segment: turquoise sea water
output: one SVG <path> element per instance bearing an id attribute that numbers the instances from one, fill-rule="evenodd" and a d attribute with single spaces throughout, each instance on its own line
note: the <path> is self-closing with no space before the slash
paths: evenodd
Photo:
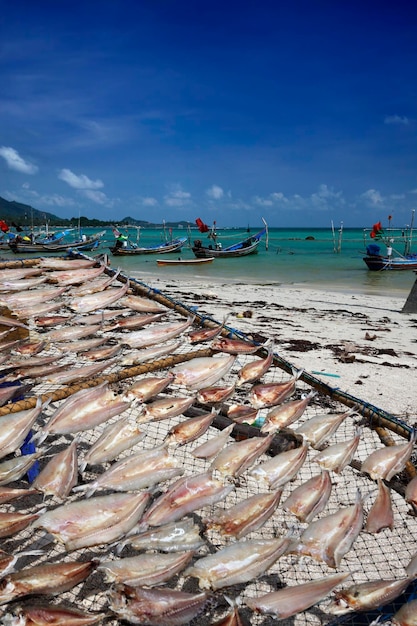
<path id="1" fill-rule="evenodd" d="M 396 271 L 370 272 L 362 259 L 367 244 L 372 242 L 368 232 L 365 240 L 363 229 L 344 229 L 340 238 L 337 228 L 334 235 L 330 227 L 326 229 L 309 228 L 297 229 L 270 228 L 268 250 L 263 239 L 256 254 L 241 258 L 217 259 L 212 263 L 198 266 L 158 266 L 156 262 L 157 255 L 139 255 L 131 257 L 113 257 L 108 248 L 115 241 L 111 229 L 107 230 L 100 248 L 91 254 L 108 252 L 112 268 L 120 268 L 129 275 L 152 285 L 157 278 L 185 279 L 207 283 L 241 283 L 287 285 L 296 284 L 324 289 L 328 288 L 362 294 L 376 294 L 406 297 L 415 281 L 417 275 L 412 271 Z M 247 229 L 218 230 L 218 239 L 224 247 L 248 237 Z M 141 229 L 140 246 L 156 245 L 164 240 L 162 229 Z M 165 258 L 195 258 L 190 248 L 185 246 L 180 253 L 161 255 Z M 199 239 L 208 244 L 206 237 L 193 228 L 189 242 Z M 173 230 L 172 237 L 187 236 L 186 230 Z M 136 232 L 130 231 L 131 240 L 136 240 Z M 260 228 L 251 228 L 250 232 L 254 234 Z M 94 232 L 94 229 L 85 229 L 85 233 Z M 7 253 L 7 258 L 13 258 L 11 253 Z M 403 252 L 402 245 L 397 250 Z"/>

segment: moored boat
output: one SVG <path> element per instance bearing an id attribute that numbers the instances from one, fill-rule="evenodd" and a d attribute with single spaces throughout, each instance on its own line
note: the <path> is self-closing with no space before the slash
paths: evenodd
<path id="1" fill-rule="evenodd" d="M 125 256 L 151 254 L 163 254 L 176 252 L 181 250 L 188 238 L 184 237 L 185 238 L 178 238 L 164 243 L 146 247 L 141 247 L 134 243 L 130 242 L 126 239 L 125 241 L 117 240 L 115 245 L 110 247 L 111 253 L 115 256 Z"/>
<path id="2" fill-rule="evenodd" d="M 223 248 L 221 244 L 217 240 L 217 234 L 214 225 L 207 236 L 214 241 L 205 247 L 200 239 L 195 240 L 192 250 L 196 258 L 231 258 L 247 256 L 258 252 L 258 247 L 263 237 L 267 236 L 268 230 L 266 222 L 263 220 L 265 224 L 264 228 L 255 234 L 250 236 L 239 242 Z M 199 225 L 200 232 L 208 232 L 202 229 Z"/>
<path id="3" fill-rule="evenodd" d="M 90 236 L 83 236 L 79 239 L 72 241 L 63 241 L 65 237 L 70 231 L 65 231 L 54 238 L 40 240 L 31 242 L 29 238 L 24 238 L 17 236 L 13 239 L 9 241 L 9 248 L 15 253 L 35 253 L 40 254 L 65 252 L 70 250 L 89 251 L 96 249 L 100 244 L 104 231 Z"/>
<path id="4" fill-rule="evenodd" d="M 177 259 L 156 259 L 157 264 L 162 266 L 167 265 L 194 265 L 210 263 L 214 261 L 214 257 L 208 257 L 204 258 L 184 259 L 179 258 Z"/>
<path id="5" fill-rule="evenodd" d="M 366 255 L 363 259 L 369 270 L 374 271 L 395 270 L 393 271 L 408 270 L 417 270 L 417 254 L 411 252 L 411 248 L 414 216 L 415 211 L 413 209 L 412 214 L 411 225 L 401 230 L 398 236 L 395 229 L 383 229 L 381 222 L 374 224 L 369 237 L 382 243 L 386 248 L 385 253 L 382 253 L 380 245 L 373 243 L 366 246 Z M 394 248 L 400 241 L 404 247 L 403 254 L 400 253 Z M 389 215 L 388 219 L 390 224 L 392 218 Z"/>

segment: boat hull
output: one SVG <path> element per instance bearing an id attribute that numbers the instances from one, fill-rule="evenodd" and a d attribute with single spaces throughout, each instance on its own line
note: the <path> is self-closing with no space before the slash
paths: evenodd
<path id="1" fill-rule="evenodd" d="M 417 255 L 413 255 L 412 257 L 397 257 L 375 256 L 367 256 L 363 258 L 369 270 L 374 271 L 386 271 L 417 270 Z"/>
<path id="2" fill-rule="evenodd" d="M 36 243 L 32 244 L 16 243 L 9 243 L 9 247 L 15 254 L 23 254 L 30 253 L 41 254 L 50 253 L 54 254 L 71 250 L 90 251 L 96 249 L 100 244 L 100 239 L 93 239 L 95 240 L 79 241 L 80 242 L 46 244 Z"/>
<path id="3" fill-rule="evenodd" d="M 156 259 L 157 264 L 161 266 L 172 265 L 194 265 L 205 264 L 210 263 L 214 261 L 214 257 L 209 257 L 205 258 L 185 259 Z"/>
<path id="4" fill-rule="evenodd" d="M 110 247 L 111 253 L 115 256 L 130 256 L 150 254 L 165 254 L 180 251 L 186 242 L 186 238 L 184 238 L 171 243 L 163 244 L 157 246 L 149 247 L 143 247 L 123 246 L 119 247 L 115 246 Z"/>

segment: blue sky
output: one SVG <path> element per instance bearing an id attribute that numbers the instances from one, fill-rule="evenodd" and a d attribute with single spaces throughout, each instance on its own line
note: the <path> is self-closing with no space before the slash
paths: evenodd
<path id="1" fill-rule="evenodd" d="M 64 217 L 83 216 L 116 221 L 126 216 L 152 221 L 201 219 L 223 226 L 261 225 L 261 216 L 272 226 L 339 226 L 367 226 L 392 214 L 392 226 L 409 224 L 411 211 L 417 204 L 417 7 L 411 2 L 308 1 L 160 0 L 72 0 L 0 0 L 0 195 Z"/>

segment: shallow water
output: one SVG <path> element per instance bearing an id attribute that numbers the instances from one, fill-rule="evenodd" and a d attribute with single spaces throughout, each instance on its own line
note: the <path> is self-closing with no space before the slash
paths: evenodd
<path id="1" fill-rule="evenodd" d="M 337 290 L 354 293 L 404 297 L 408 295 L 417 275 L 412 271 L 394 271 L 370 272 L 363 261 L 366 245 L 373 241 L 365 238 L 363 229 L 344 229 L 341 239 L 337 230 L 334 235 L 331 229 L 285 229 L 271 228 L 269 232 L 268 250 L 263 239 L 258 249 L 258 254 L 240 258 L 224 259 L 215 259 L 213 263 L 197 266 L 157 266 L 156 259 L 159 255 L 140 255 L 132 257 L 112 257 L 109 247 L 115 241 L 112 232 L 108 229 L 100 248 L 91 254 L 108 253 L 112 267 L 121 269 L 130 276 L 152 284 L 159 278 L 204 282 L 208 284 L 231 283 L 289 285 L 295 284 L 306 287 Z M 223 247 L 237 242 L 248 236 L 247 229 L 219 230 L 218 235 Z M 140 246 L 157 245 L 164 240 L 161 229 L 141 229 Z M 182 249 L 181 254 L 168 254 L 164 258 L 195 258 L 188 245 Z M 190 240 L 201 239 L 206 246 L 210 241 L 196 230 L 192 230 Z M 174 230 L 172 237 L 187 235 L 185 230 Z M 10 259 L 15 258 L 12 252 L 5 252 L 1 257 Z M 136 241 L 136 232 L 130 231 L 131 238 Z M 85 233 L 94 232 L 101 229 L 85 229 Z M 251 228 L 251 234 L 257 232 L 258 228 Z"/>

